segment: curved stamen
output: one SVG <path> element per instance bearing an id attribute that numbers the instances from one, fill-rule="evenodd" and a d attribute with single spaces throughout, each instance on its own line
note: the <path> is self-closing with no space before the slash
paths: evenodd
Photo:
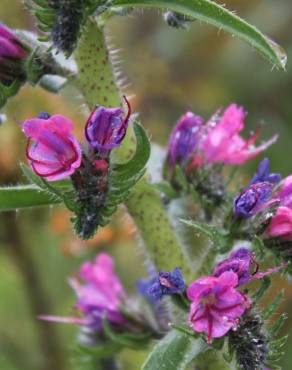
<path id="1" fill-rule="evenodd" d="M 118 131 L 119 134 L 120 132 L 124 127 L 127 123 L 131 115 L 132 111 L 131 106 L 128 100 L 124 94 L 123 97 L 123 98 L 127 106 L 128 110 L 126 117 L 125 117 L 121 126 L 119 130 Z"/>
<path id="2" fill-rule="evenodd" d="M 84 129 L 84 133 L 87 140 L 89 143 L 91 140 L 87 132 L 88 127 L 91 121 L 91 119 L 93 115 L 96 111 L 98 108 L 96 107 L 90 114 L 86 122 L 85 128 Z"/>

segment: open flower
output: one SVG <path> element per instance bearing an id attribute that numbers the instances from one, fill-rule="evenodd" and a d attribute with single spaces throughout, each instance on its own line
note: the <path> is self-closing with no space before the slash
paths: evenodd
<path id="1" fill-rule="evenodd" d="M 192 301 L 190 314 L 189 318 L 190 324 L 195 331 L 206 333 L 208 342 L 211 342 L 212 338 L 216 338 L 221 337 L 226 334 L 229 330 L 237 324 L 239 319 L 250 305 L 249 298 L 235 288 L 238 286 L 238 275 L 231 271 L 226 271 L 218 277 L 210 276 L 204 276 L 193 282 L 187 289 L 187 296 Z"/>
<path id="2" fill-rule="evenodd" d="M 122 108 L 107 108 L 102 106 L 98 106 L 90 115 L 87 121 L 85 128 L 85 135 L 88 142 L 91 147 L 102 155 L 107 155 L 112 149 L 120 146 L 123 139 L 126 134 L 127 129 L 131 112 L 131 108 L 128 100 L 124 97 L 126 103 L 128 107 L 128 112 L 126 116 L 124 116 L 124 112 Z"/>
<path id="3" fill-rule="evenodd" d="M 191 112 L 186 112 L 180 119 L 172 131 L 169 141 L 168 147 L 168 151 L 167 160 L 168 164 L 171 169 L 177 164 L 184 165 L 191 159 L 195 152 L 200 136 L 200 129 L 203 123 L 203 119 Z"/>
<path id="4" fill-rule="evenodd" d="M 14 32 L 4 25 L 5 24 L 0 23 L 0 81 L 5 84 L 10 83 L 17 79 L 22 81 L 25 77 L 22 69 L 20 65 L 22 61 L 27 57 L 27 51 L 26 49 Z"/>
<path id="5" fill-rule="evenodd" d="M 29 119 L 23 123 L 23 131 L 28 139 L 26 154 L 32 168 L 35 173 L 49 181 L 54 181 L 62 179 L 74 173 L 81 163 L 81 148 L 76 138 L 72 135 L 73 125 L 69 119 L 60 115 L 54 115 L 46 119 L 41 118 Z M 30 146 L 31 140 L 35 142 Z"/>
<path id="6" fill-rule="evenodd" d="M 70 278 L 70 284 L 74 289 L 77 296 L 77 301 L 76 308 L 81 313 L 81 317 L 59 317 L 42 315 L 38 318 L 48 321 L 52 321 L 77 324 L 88 326 L 94 330 L 100 330 L 102 326 L 102 320 L 104 316 L 112 323 L 117 324 L 123 324 L 125 320 L 119 308 L 126 295 L 119 279 L 114 270 L 114 266 L 112 258 L 107 253 L 102 253 L 97 256 L 93 262 L 85 262 L 80 269 L 80 278 L 85 282 L 82 285 L 77 278 Z"/>
<path id="7" fill-rule="evenodd" d="M 226 164 L 241 164 L 255 157 L 277 140 L 277 136 L 276 135 L 269 140 L 258 147 L 255 147 L 254 144 L 257 138 L 257 134 L 253 135 L 247 140 L 246 140 L 238 134 L 243 130 L 244 126 L 245 113 L 242 107 L 238 107 L 236 104 L 232 104 L 223 112 L 222 116 L 216 115 L 211 118 L 207 124 L 207 133 L 201 143 L 200 148 L 207 163 L 222 162 Z"/>
<path id="8" fill-rule="evenodd" d="M 236 198 L 234 202 L 234 215 L 245 218 L 249 218 L 256 214 L 268 200 L 272 194 L 273 184 L 266 182 L 256 183 L 251 185 L 242 191 Z"/>

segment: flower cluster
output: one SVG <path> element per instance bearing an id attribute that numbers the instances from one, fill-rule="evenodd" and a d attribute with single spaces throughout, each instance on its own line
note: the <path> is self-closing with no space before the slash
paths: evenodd
<path id="1" fill-rule="evenodd" d="M 37 175 L 42 177 L 49 181 L 54 181 L 59 180 L 71 175 L 81 166 L 82 160 L 85 161 L 87 156 L 82 152 L 81 147 L 76 138 L 72 133 L 73 129 L 73 123 L 66 117 L 59 115 L 50 116 L 49 114 L 42 112 L 38 118 L 28 119 L 23 124 L 23 131 L 28 139 L 27 148 L 27 157 L 33 170 Z M 100 168 L 100 158 L 108 157 L 112 149 L 121 145 L 122 140 L 126 133 L 131 111 L 129 104 L 125 97 L 128 107 L 128 113 L 124 119 L 123 114 L 122 108 L 108 108 L 100 106 L 96 107 L 89 117 L 85 127 L 85 136 L 89 145 L 89 154 L 91 162 L 96 164 L 97 168 Z M 30 146 L 31 141 L 35 142 Z"/>
<path id="2" fill-rule="evenodd" d="M 112 324 L 123 324 L 126 320 L 121 312 L 120 307 L 127 296 L 124 290 L 120 280 L 114 271 L 114 266 L 112 258 L 107 253 L 102 253 L 97 256 L 93 262 L 88 261 L 83 264 L 80 269 L 79 275 L 84 284 L 81 284 L 77 278 L 73 277 L 69 281 L 76 294 L 77 298 L 76 308 L 82 317 L 62 317 L 43 315 L 38 317 L 43 320 L 75 324 L 87 326 L 94 330 L 98 331 L 102 330 L 102 321 L 105 316 Z"/>
<path id="3" fill-rule="evenodd" d="M 264 230 L 264 234 L 265 238 L 277 238 L 286 242 L 292 240 L 292 177 L 291 175 L 285 178 L 281 181 L 281 177 L 278 173 L 269 173 L 269 161 L 266 157 L 260 164 L 256 173 L 250 182 L 250 184 L 234 199 L 234 213 L 237 217 L 241 217 L 247 219 L 264 214 L 263 224 L 265 225 Z"/>
<path id="4" fill-rule="evenodd" d="M 192 302 L 189 320 L 194 331 L 206 333 L 208 342 L 215 338 L 223 336 L 231 329 L 236 327 L 240 322 L 240 317 L 244 314 L 246 310 L 252 308 L 252 301 L 246 293 L 237 289 L 241 286 L 249 282 L 263 277 L 277 271 L 284 266 L 272 268 L 265 272 L 251 272 L 252 265 L 256 264 L 252 252 L 246 248 L 241 248 L 231 253 L 229 257 L 216 265 L 212 275 L 201 277 L 190 285 L 187 290 L 187 296 Z"/>
<path id="5" fill-rule="evenodd" d="M 255 157 L 270 146 L 277 139 L 276 135 L 256 148 L 254 144 L 258 137 L 258 133 L 251 135 L 246 141 L 240 134 L 244 127 L 245 112 L 243 108 L 231 103 L 223 112 L 219 111 L 214 115 L 205 124 L 202 118 L 193 114 L 192 112 L 187 112 L 178 122 L 173 130 L 169 141 L 168 152 L 168 166 L 171 170 L 176 165 L 182 165 L 187 173 L 194 168 L 213 163 L 236 164 L 242 164 Z"/>
<path id="6" fill-rule="evenodd" d="M 249 218 L 256 214 L 263 208 L 264 208 L 267 202 L 272 196 L 272 192 L 275 186 L 281 179 L 280 174 L 274 173 L 270 173 L 270 164 L 268 158 L 265 158 L 259 165 L 256 173 L 252 179 L 249 184 L 236 198 L 234 202 L 234 214 L 240 217 Z"/>

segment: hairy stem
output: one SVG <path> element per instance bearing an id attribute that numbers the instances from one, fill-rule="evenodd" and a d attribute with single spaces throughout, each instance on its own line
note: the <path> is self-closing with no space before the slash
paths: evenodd
<path id="1" fill-rule="evenodd" d="M 170 270 L 176 266 L 180 266 L 187 280 L 191 279 L 191 273 L 188 262 L 184 255 L 181 247 L 178 242 L 177 238 L 169 221 L 159 195 L 155 189 L 151 186 L 147 180 L 147 175 L 133 188 L 131 196 L 126 205 L 129 212 L 133 218 L 149 255 L 158 270 Z M 97 104 L 113 107 L 121 105 L 121 94 L 117 85 L 110 60 L 109 56 L 109 52 L 106 46 L 103 32 L 94 20 L 89 20 L 84 31 L 78 48 L 75 55 L 78 67 L 78 77 L 76 82 L 77 86 L 84 96 L 90 109 L 91 109 Z M 116 158 L 120 161 L 131 156 L 135 143 L 132 130 L 130 128 L 121 148 L 116 151 Z"/>
<path id="2" fill-rule="evenodd" d="M 187 282 L 191 282 L 193 275 L 188 260 L 184 253 L 166 213 L 158 192 L 154 189 L 148 181 L 147 173 L 138 183 L 133 190 L 130 198 L 126 204 L 128 211 L 132 217 L 137 227 L 146 249 L 152 261 L 155 263 L 157 270 L 172 270 L 176 265 L 180 267 Z M 87 23 L 75 55 L 79 71 L 76 85 L 83 94 L 90 110 L 97 104 L 109 106 L 117 106 L 121 105 L 121 93 L 117 85 L 110 60 L 108 49 L 105 42 L 103 31 L 94 20 L 89 20 Z M 130 129 L 127 134 L 122 146 L 116 153 L 117 160 L 123 160 L 131 156 L 135 143 L 132 130 Z M 218 359 L 205 369 L 212 370 L 218 370 L 217 363 L 221 364 L 220 370 L 226 370 L 230 368 L 221 358 L 218 354 L 213 351 L 209 351 L 210 355 Z"/>

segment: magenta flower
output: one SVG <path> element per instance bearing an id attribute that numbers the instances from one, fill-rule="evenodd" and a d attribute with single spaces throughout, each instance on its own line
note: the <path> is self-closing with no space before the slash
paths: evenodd
<path id="1" fill-rule="evenodd" d="M 91 147 L 102 155 L 107 155 L 112 149 L 120 146 L 123 139 L 126 134 L 127 129 L 131 112 L 131 108 L 128 101 L 125 96 L 124 99 L 128 107 L 128 114 L 124 117 L 124 112 L 122 108 L 108 108 L 101 106 L 97 107 L 90 115 L 87 121 L 85 128 L 85 135 L 88 142 Z"/>
<path id="2" fill-rule="evenodd" d="M 207 341 L 210 343 L 213 338 L 223 337 L 231 328 L 238 324 L 240 318 L 244 313 L 246 309 L 250 307 L 250 301 L 248 297 L 242 293 L 236 290 L 238 283 L 238 275 L 231 271 L 227 271 L 218 277 L 206 276 L 200 278 L 192 283 L 187 290 L 187 296 L 192 301 L 190 314 L 189 318 L 190 324 L 195 331 L 202 332 L 207 334 Z"/>
<path id="3" fill-rule="evenodd" d="M 101 330 L 102 320 L 104 316 L 112 323 L 117 324 L 123 324 L 125 320 L 119 308 L 126 296 L 126 294 L 118 277 L 114 271 L 114 264 L 112 259 L 107 253 L 102 253 L 97 256 L 93 262 L 86 262 L 81 266 L 80 273 L 80 278 L 85 282 L 82 285 L 77 278 L 70 278 L 70 284 L 74 290 L 77 296 L 77 302 L 76 307 L 82 317 L 59 317 L 42 315 L 38 318 L 48 321 L 52 321 L 85 325 L 95 330 Z"/>
<path id="4" fill-rule="evenodd" d="M 254 144 L 257 138 L 257 134 L 253 135 L 247 140 L 246 140 L 238 134 L 244 129 L 244 123 L 245 113 L 242 107 L 239 107 L 235 104 L 231 104 L 223 113 L 221 117 L 217 115 L 213 116 L 207 123 L 207 132 L 200 146 L 202 153 L 207 163 L 222 162 L 226 164 L 241 164 L 255 157 L 277 140 L 277 134 L 269 140 L 258 147 L 255 147 Z"/>
<path id="5" fill-rule="evenodd" d="M 275 214 L 272 218 L 269 225 L 266 230 L 265 233 L 267 236 L 272 237 L 282 238 L 284 240 L 288 241 L 292 241 L 292 208 L 281 206 L 277 209 L 277 210 Z"/>
<path id="6" fill-rule="evenodd" d="M 266 235 L 270 237 L 277 237 L 281 238 L 286 241 L 292 240 L 292 174 L 282 181 L 280 186 L 280 190 L 274 195 L 271 201 L 280 204 L 275 213 L 272 217 L 270 223 L 265 232 Z"/>
<path id="7" fill-rule="evenodd" d="M 27 56 L 27 51 L 26 49 L 14 32 L 4 25 L 5 24 L 0 23 L 0 81 L 5 84 L 9 84 L 15 79 L 22 81 L 25 77 L 22 69 L 20 64 Z"/>
<path id="8" fill-rule="evenodd" d="M 74 173 L 81 163 L 81 148 L 76 138 L 72 135 L 73 125 L 71 121 L 65 117 L 60 115 L 54 115 L 46 119 L 38 118 L 26 120 L 23 124 L 23 131 L 28 139 L 26 154 L 32 168 L 35 173 L 49 181 L 54 181 L 62 179 Z M 31 140 L 35 142 L 30 146 Z"/>
<path id="9" fill-rule="evenodd" d="M 187 112 L 181 117 L 172 131 L 169 141 L 168 148 L 168 153 L 167 158 L 169 167 L 172 168 L 177 164 L 184 165 L 191 159 L 194 154 L 197 147 L 198 142 L 200 138 L 200 130 L 203 123 L 203 119 L 191 112 Z"/>

